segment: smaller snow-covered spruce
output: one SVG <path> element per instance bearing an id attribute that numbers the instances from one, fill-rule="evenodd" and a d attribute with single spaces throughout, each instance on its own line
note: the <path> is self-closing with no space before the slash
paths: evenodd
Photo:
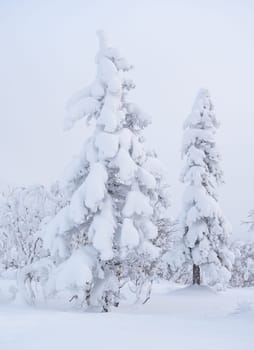
<path id="1" fill-rule="evenodd" d="M 214 113 L 214 108 L 207 90 L 202 88 L 197 96 L 191 113 L 187 118 L 184 124 L 184 133 L 182 149 L 182 156 L 184 159 L 185 165 L 181 175 L 181 180 L 186 186 L 183 199 L 182 225 L 183 229 L 182 242 L 184 262 L 192 266 L 192 282 L 197 285 L 202 284 L 214 286 L 218 288 L 224 288 L 230 279 L 232 266 L 235 257 L 229 247 L 229 236 L 231 232 L 230 226 L 223 214 L 218 203 L 218 186 L 223 183 L 223 175 L 220 165 L 220 157 L 215 140 L 215 134 L 219 124 Z"/>
<path id="2" fill-rule="evenodd" d="M 91 308 L 108 311 L 112 305 L 117 306 L 120 301 L 120 290 L 127 283 L 131 282 L 135 287 L 136 293 L 139 297 L 145 284 L 149 295 L 152 281 L 157 277 L 158 261 L 162 253 L 162 246 L 165 242 L 165 231 L 169 226 L 168 209 L 169 205 L 168 186 L 163 175 L 163 168 L 155 153 L 147 149 L 142 133 L 143 129 L 150 123 L 150 118 L 136 105 L 127 100 L 128 93 L 135 85 L 125 75 L 131 68 L 116 49 L 108 46 L 103 32 L 98 32 L 100 48 L 96 57 L 97 73 L 96 78 L 92 84 L 75 95 L 67 106 L 68 111 L 64 128 L 69 129 L 79 120 L 84 118 L 94 128 L 92 135 L 86 142 L 79 156 L 74 159 L 67 171 L 62 183 L 64 193 L 69 193 L 69 199 L 66 204 L 49 223 L 42 234 L 45 249 L 49 250 L 50 256 L 40 264 L 33 265 L 33 272 L 39 285 L 31 294 L 31 283 L 29 287 L 30 296 L 36 299 L 36 290 L 40 289 L 43 296 L 48 302 L 59 303 L 84 309 Z"/>

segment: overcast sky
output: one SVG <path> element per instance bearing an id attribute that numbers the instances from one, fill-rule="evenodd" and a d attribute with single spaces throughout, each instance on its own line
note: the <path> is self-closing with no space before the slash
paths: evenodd
<path id="1" fill-rule="evenodd" d="M 210 91 L 221 126 L 217 139 L 222 155 L 226 183 L 221 190 L 221 206 L 233 225 L 235 234 L 243 234 L 246 228 L 239 224 L 247 216 L 249 209 L 254 209 L 254 164 L 253 160 L 254 142 L 253 134 L 254 100 L 254 2 L 245 0 L 182 1 L 94 0 L 0 0 L 0 160 L 1 164 L 0 181 L 21 184 L 43 183 L 48 184 L 57 179 L 72 156 L 78 153 L 86 134 L 85 126 L 81 122 L 73 131 L 66 133 L 62 131 L 62 122 L 64 117 L 66 101 L 78 90 L 92 81 L 95 74 L 94 57 L 99 46 L 95 33 L 97 29 L 105 29 L 110 44 L 119 48 L 129 62 L 134 63 L 135 69 L 132 74 L 137 86 L 131 98 L 153 117 L 153 123 L 146 135 L 168 168 L 169 178 L 172 188 L 172 209 L 175 214 L 179 212 L 183 187 L 178 180 L 182 165 L 180 155 L 183 121 L 190 111 L 196 94 L 200 87 L 207 87 Z"/>

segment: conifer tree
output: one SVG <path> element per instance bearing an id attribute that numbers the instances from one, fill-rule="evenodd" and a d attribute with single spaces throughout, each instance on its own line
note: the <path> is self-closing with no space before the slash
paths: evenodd
<path id="1" fill-rule="evenodd" d="M 108 312 L 111 305 L 118 305 L 119 301 L 120 287 L 127 281 L 135 281 L 139 293 L 143 284 L 156 278 L 156 264 L 160 255 L 160 245 L 156 241 L 158 234 L 157 224 L 162 218 L 169 205 L 167 185 L 162 174 L 162 167 L 156 155 L 146 149 L 142 131 L 150 122 L 150 118 L 135 104 L 128 101 L 128 92 L 135 86 L 125 75 L 131 68 L 122 57 L 117 50 L 108 46 L 104 34 L 98 33 L 100 47 L 96 58 L 97 74 L 93 83 L 74 96 L 69 103 L 65 126 L 68 130 L 79 120 L 85 118 L 87 122 L 94 125 L 93 135 L 86 141 L 80 154 L 70 166 L 64 181 L 65 192 L 69 193 L 69 202 L 54 218 L 49 224 L 43 237 L 45 246 L 49 249 L 54 268 L 42 280 L 47 298 L 54 297 L 81 308 L 95 307 Z"/>
<path id="2" fill-rule="evenodd" d="M 218 186 L 223 183 L 223 173 L 220 166 L 220 155 L 217 148 L 215 140 L 215 134 L 219 125 L 214 112 L 214 108 L 207 90 L 201 89 L 196 99 L 191 113 L 186 120 L 184 124 L 184 133 L 182 151 L 182 155 L 185 161 L 185 165 L 181 177 L 182 182 L 186 185 L 183 201 L 183 214 L 182 212 L 184 254 L 187 261 L 192 264 L 193 283 L 198 285 L 202 283 L 212 285 L 223 286 L 229 282 L 233 260 L 233 255 L 228 246 L 228 241 L 231 229 L 219 206 L 218 197 Z"/>

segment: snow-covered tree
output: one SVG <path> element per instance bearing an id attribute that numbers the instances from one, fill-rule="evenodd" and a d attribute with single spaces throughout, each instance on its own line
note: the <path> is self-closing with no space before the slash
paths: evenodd
<path id="1" fill-rule="evenodd" d="M 107 311 L 111 305 L 118 305 L 120 289 L 125 282 L 134 281 L 137 286 L 136 291 L 147 282 L 151 282 L 156 275 L 157 263 L 161 253 L 161 244 L 158 240 L 158 227 L 169 205 L 167 185 L 162 174 L 162 167 L 156 155 L 146 149 L 142 131 L 150 122 L 150 118 L 135 104 L 127 101 L 128 91 L 134 88 L 133 82 L 126 78 L 126 74 L 131 68 L 122 57 L 117 50 L 108 46 L 103 33 L 98 33 L 100 48 L 96 57 L 97 73 L 94 82 L 71 99 L 67 107 L 68 111 L 65 126 L 68 130 L 79 120 L 83 118 L 94 128 L 93 134 L 86 142 L 79 156 L 72 161 L 63 182 L 64 192 L 69 192 L 69 202 L 52 220 L 43 234 L 45 247 L 50 251 L 53 268 L 43 273 L 42 282 L 47 299 L 61 300 L 82 308 L 95 307 Z"/>
<path id="2" fill-rule="evenodd" d="M 193 284 L 204 284 L 222 286 L 226 285 L 230 278 L 232 265 L 234 258 L 233 254 L 230 250 L 228 241 L 231 229 L 220 208 L 218 201 L 218 186 L 223 183 L 223 175 L 220 165 L 220 157 L 215 140 L 215 134 L 219 124 L 214 113 L 214 108 L 207 90 L 202 88 L 197 96 L 191 113 L 187 118 L 184 124 L 184 133 L 182 149 L 182 157 L 184 158 L 185 164 L 181 177 L 181 181 L 186 185 L 183 201 L 183 211 L 182 215 L 183 233 L 182 243 L 184 248 L 183 252 L 184 260 L 192 265 Z"/>

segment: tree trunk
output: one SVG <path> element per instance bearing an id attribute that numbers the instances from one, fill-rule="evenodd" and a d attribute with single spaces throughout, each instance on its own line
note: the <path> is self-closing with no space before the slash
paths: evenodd
<path id="1" fill-rule="evenodd" d="M 200 267 L 197 265 L 193 264 L 193 285 L 200 285 Z"/>

